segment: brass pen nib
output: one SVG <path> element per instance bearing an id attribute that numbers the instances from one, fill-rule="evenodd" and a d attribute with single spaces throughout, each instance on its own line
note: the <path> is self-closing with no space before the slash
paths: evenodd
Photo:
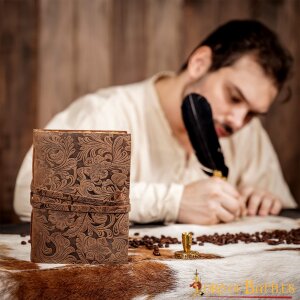
<path id="1" fill-rule="evenodd" d="M 175 258 L 182 259 L 195 259 L 200 257 L 200 253 L 197 251 L 193 251 L 191 250 L 192 240 L 192 234 L 190 233 L 185 232 L 183 233 L 182 234 L 182 239 L 183 251 L 176 251 L 175 254 Z"/>

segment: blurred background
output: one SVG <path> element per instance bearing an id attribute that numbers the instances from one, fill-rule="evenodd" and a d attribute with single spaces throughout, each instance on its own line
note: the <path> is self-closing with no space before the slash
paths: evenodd
<path id="1" fill-rule="evenodd" d="M 177 70 L 196 45 L 211 31 L 217 26 L 229 20 L 251 18 L 260 20 L 277 32 L 295 58 L 294 75 L 290 83 L 292 90 L 292 98 L 288 103 L 275 105 L 263 122 L 278 153 L 285 177 L 296 200 L 300 202 L 300 187 L 298 176 L 300 168 L 300 98 L 300 57 L 299 20 L 300 0 L 0 0 L 0 223 L 9 223 L 18 221 L 12 209 L 14 185 L 18 170 L 25 154 L 32 142 L 32 129 L 44 127 L 53 115 L 60 111 L 81 95 L 112 85 L 124 84 L 142 80 L 161 70 Z"/>

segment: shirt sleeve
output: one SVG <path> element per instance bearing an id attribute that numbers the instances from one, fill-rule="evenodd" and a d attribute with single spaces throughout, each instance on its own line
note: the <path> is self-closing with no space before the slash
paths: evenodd
<path id="1" fill-rule="evenodd" d="M 147 223 L 157 221 L 163 221 L 167 223 L 176 221 L 177 220 L 180 203 L 182 195 L 184 189 L 184 185 L 178 184 L 142 183 L 144 182 L 132 182 L 130 189 L 130 196 L 131 210 L 129 216 L 131 221 L 141 223 Z M 14 201 L 14 208 L 16 213 L 22 221 L 30 221 L 31 214 L 30 195 L 30 185 L 32 177 L 32 146 L 26 155 L 19 172 L 16 183 Z"/>
<path id="2" fill-rule="evenodd" d="M 112 105 L 107 105 L 106 97 L 100 97 L 95 94 L 89 94 L 75 101 L 66 109 L 58 114 L 47 124 L 46 129 L 55 129 L 66 130 L 70 129 L 77 130 L 75 129 L 86 130 L 95 130 L 101 128 L 101 130 L 128 130 L 128 127 L 125 121 L 121 118 L 116 118 L 112 117 L 117 110 Z M 16 213 L 22 221 L 30 221 L 31 214 L 30 193 L 30 186 L 32 178 L 32 146 L 23 161 L 16 180 L 14 195 L 14 209 Z"/>
<path id="3" fill-rule="evenodd" d="M 18 174 L 15 186 L 14 195 L 14 209 L 16 213 L 19 217 L 21 221 L 29 222 L 31 215 L 30 192 L 30 186 L 32 178 L 32 146 L 27 153 L 24 159 Z"/>
<path id="4" fill-rule="evenodd" d="M 170 184 L 150 183 L 137 182 L 131 184 L 131 188 L 130 197 L 131 205 L 130 220 L 134 222 L 143 223 L 147 223 L 157 221 L 163 221 L 167 223 L 174 222 L 177 220 L 181 198 L 184 190 L 184 185 L 174 183 Z"/>
<path id="5" fill-rule="evenodd" d="M 173 222 L 177 219 L 181 197 L 183 192 L 184 186 L 179 184 L 172 184 L 137 182 L 131 182 L 130 193 L 131 208 L 130 217 L 131 221 L 142 223 L 147 223 L 157 221 Z M 118 106 L 114 105 L 107 105 L 101 97 L 94 95 L 88 95 L 76 101 L 64 111 L 55 116 L 46 127 L 48 129 L 72 129 L 91 130 L 95 129 L 108 130 L 125 130 L 130 132 L 129 124 L 126 119 L 121 117 L 123 114 L 117 111 Z M 32 178 L 32 147 L 26 155 L 18 174 L 15 187 L 14 202 L 14 208 L 16 213 L 22 221 L 30 221 L 31 214 L 30 193 L 30 186 Z"/>
<path id="6" fill-rule="evenodd" d="M 129 216 L 131 221 L 141 223 L 146 223 L 158 221 L 163 221 L 167 223 L 176 221 L 177 220 L 179 208 L 184 186 L 179 184 L 166 184 L 154 183 L 132 182 L 130 189 L 130 196 L 131 210 Z M 26 155 L 19 172 L 16 182 L 14 200 L 14 209 L 16 213 L 22 221 L 30 221 L 31 214 L 30 193 L 30 187 L 32 176 L 32 146 Z"/>
<path id="7" fill-rule="evenodd" d="M 238 186 L 251 186 L 264 189 L 279 197 L 282 203 L 284 208 L 295 208 L 297 205 L 284 179 L 280 165 L 277 156 L 270 140 L 266 132 L 258 119 L 254 119 L 245 131 L 242 140 L 237 141 L 241 147 L 242 151 L 238 154 L 243 169 L 239 171 L 241 175 Z"/>

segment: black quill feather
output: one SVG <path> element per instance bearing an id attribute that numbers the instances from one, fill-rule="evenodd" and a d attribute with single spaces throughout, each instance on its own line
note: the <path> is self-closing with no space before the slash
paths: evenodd
<path id="1" fill-rule="evenodd" d="M 212 111 L 210 105 L 204 97 L 198 94 L 192 93 L 185 97 L 181 106 L 183 120 L 189 136 L 190 141 L 195 151 L 195 153 L 200 163 L 204 166 L 203 171 L 207 174 L 212 176 L 214 171 L 220 171 L 223 177 L 227 177 L 229 170 L 225 163 L 224 158 L 214 125 L 212 115 Z"/>

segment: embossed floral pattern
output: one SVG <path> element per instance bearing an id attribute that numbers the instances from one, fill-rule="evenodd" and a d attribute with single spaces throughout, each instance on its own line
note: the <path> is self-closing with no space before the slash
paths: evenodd
<path id="1" fill-rule="evenodd" d="M 97 239 L 87 236 L 83 235 L 85 234 L 80 234 L 78 238 L 76 240 L 77 248 L 81 250 L 82 250 L 82 255 L 88 260 L 99 262 L 100 261 L 105 261 L 106 259 L 111 253 L 107 240 L 103 237 Z"/>
<path id="2" fill-rule="evenodd" d="M 81 131 L 77 132 L 42 130 L 36 130 L 34 136 L 33 190 L 32 203 L 33 207 L 32 224 L 32 246 L 31 259 L 36 262 L 79 263 L 126 262 L 128 246 L 128 222 L 130 163 L 130 136 L 123 132 L 91 132 Z"/>
<path id="3" fill-rule="evenodd" d="M 55 224 L 56 228 L 60 230 L 63 230 L 73 225 L 74 221 L 75 213 L 71 213 L 67 214 L 63 211 L 51 211 L 50 209 L 48 220 L 53 224 Z"/>

